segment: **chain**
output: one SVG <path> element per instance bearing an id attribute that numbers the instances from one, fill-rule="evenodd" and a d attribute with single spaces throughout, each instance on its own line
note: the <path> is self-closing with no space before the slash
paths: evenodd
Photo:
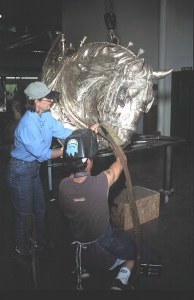
<path id="1" fill-rule="evenodd" d="M 105 13 L 110 12 L 110 13 L 113 12 L 113 1 L 111 0 L 104 0 L 104 9 Z"/>
<path id="2" fill-rule="evenodd" d="M 107 28 L 109 32 L 110 40 L 111 43 L 118 44 L 119 42 L 119 40 L 114 31 L 116 27 L 116 17 L 113 11 L 113 0 L 104 0 L 104 12 L 105 10 L 104 17 L 105 23 Z"/>

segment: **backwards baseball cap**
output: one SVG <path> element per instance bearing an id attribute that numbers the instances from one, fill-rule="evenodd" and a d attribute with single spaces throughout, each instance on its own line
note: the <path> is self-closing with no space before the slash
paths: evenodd
<path id="1" fill-rule="evenodd" d="M 44 98 L 58 100 L 59 96 L 60 93 L 56 91 L 53 91 L 47 87 L 45 83 L 38 81 L 37 81 L 29 84 L 24 91 L 24 92 L 28 98 L 28 99 L 32 100 Z"/>

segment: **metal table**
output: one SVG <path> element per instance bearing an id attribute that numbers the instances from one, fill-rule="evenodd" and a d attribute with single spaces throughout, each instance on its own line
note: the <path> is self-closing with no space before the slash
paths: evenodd
<path id="1" fill-rule="evenodd" d="M 166 136 L 156 135 L 140 135 L 135 139 L 133 140 L 131 144 L 124 148 L 124 151 L 126 155 L 131 153 L 135 151 L 142 151 L 159 147 L 164 147 L 165 151 L 164 152 L 163 178 L 162 189 L 160 191 L 163 195 L 166 204 L 169 200 L 169 196 L 175 191 L 172 185 L 172 166 L 173 168 L 172 159 L 172 147 L 178 144 L 185 142 L 186 141 L 180 138 Z M 48 184 L 49 192 L 52 196 L 53 186 L 53 168 L 60 167 L 65 165 L 62 159 L 57 159 L 47 161 L 48 175 Z M 96 157 L 105 157 L 114 155 L 111 150 L 107 151 L 99 151 Z M 50 201 L 54 201 L 55 199 L 51 197 Z"/>

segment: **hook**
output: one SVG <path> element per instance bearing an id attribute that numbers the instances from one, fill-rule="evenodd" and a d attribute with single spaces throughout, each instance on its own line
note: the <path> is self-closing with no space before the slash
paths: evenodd
<path id="1" fill-rule="evenodd" d="M 115 30 L 110 29 L 112 30 L 109 30 L 110 39 L 111 43 L 118 44 L 119 44 L 119 39 L 116 35 L 114 31 Z"/>

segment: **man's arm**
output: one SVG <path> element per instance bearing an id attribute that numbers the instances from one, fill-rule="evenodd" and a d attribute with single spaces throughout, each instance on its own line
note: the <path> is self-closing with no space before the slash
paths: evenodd
<path id="1" fill-rule="evenodd" d="M 104 172 L 107 177 L 108 181 L 109 188 L 114 182 L 116 182 L 120 175 L 123 169 L 121 162 L 119 158 L 120 157 L 116 157 L 116 161 L 109 167 L 110 168 L 104 171 Z"/>

